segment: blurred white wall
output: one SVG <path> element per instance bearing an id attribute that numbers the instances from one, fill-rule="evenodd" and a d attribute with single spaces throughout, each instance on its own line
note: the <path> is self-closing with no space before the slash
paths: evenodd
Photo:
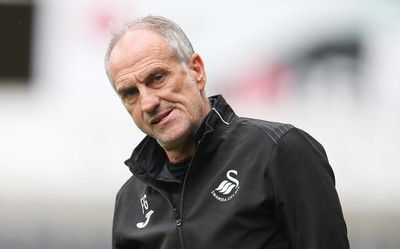
<path id="1" fill-rule="evenodd" d="M 238 114 L 291 123 L 307 131 L 325 146 L 337 179 L 337 186 L 348 225 L 353 248 L 398 248 L 400 222 L 400 185 L 396 178 L 400 173 L 400 160 L 398 156 L 400 145 L 400 75 L 398 69 L 400 62 L 400 5 L 394 1 L 298 1 L 294 3 L 275 1 L 217 1 L 205 0 L 200 2 L 123 0 L 111 1 L 87 0 L 57 1 L 44 0 L 35 2 L 37 9 L 35 23 L 33 77 L 28 87 L 0 86 L 0 248 L 110 248 L 111 222 L 115 194 L 131 173 L 122 163 L 143 136 L 134 125 L 107 80 L 103 65 L 103 59 L 109 36 L 109 30 L 132 18 L 149 14 L 165 15 L 180 24 L 204 59 L 208 75 L 208 95 L 223 93 L 235 108 Z M 247 95 L 231 93 L 230 89 L 236 87 L 239 79 L 254 75 L 254 70 L 268 69 L 271 62 L 284 62 L 294 69 L 302 66 L 296 60 L 304 51 L 318 43 L 350 32 L 359 36 L 363 47 L 360 78 L 356 81 L 362 86 L 360 96 L 354 97 L 347 83 L 353 81 L 346 76 L 326 78 L 316 65 L 304 84 L 290 74 L 278 81 L 280 90 L 273 95 L 259 92 L 259 88 Z M 335 85 L 331 88 L 325 88 L 324 81 Z"/>

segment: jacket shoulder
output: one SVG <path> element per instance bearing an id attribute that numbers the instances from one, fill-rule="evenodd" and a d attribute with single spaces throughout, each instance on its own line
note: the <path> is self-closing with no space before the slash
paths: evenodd
<path id="1" fill-rule="evenodd" d="M 276 143 L 280 140 L 281 137 L 294 128 L 295 128 L 293 125 L 289 124 L 282 123 L 263 120 L 250 118 L 245 118 L 242 117 L 238 118 L 238 125 L 240 126 L 251 127 L 260 131 L 265 134 Z"/>
<path id="2" fill-rule="evenodd" d="M 129 193 L 135 189 L 134 185 L 136 181 L 134 180 L 136 179 L 135 175 L 132 175 L 121 187 L 117 193 L 116 198 L 117 200 L 121 198 L 124 194 L 131 194 L 133 193 Z"/>

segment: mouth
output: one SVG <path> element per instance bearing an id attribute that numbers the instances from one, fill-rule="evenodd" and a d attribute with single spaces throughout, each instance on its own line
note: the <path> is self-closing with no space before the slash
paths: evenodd
<path id="1" fill-rule="evenodd" d="M 173 110 L 170 110 L 163 112 L 157 115 L 150 120 L 150 124 L 153 125 L 155 125 L 159 123 L 170 114 Z"/>

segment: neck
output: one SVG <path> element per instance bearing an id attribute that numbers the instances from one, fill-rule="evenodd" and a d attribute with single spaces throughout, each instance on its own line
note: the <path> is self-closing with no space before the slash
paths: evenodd
<path id="1" fill-rule="evenodd" d="M 180 149 L 172 149 L 170 150 L 164 149 L 170 163 L 174 164 L 186 161 L 186 160 L 194 155 L 196 149 L 194 143 L 189 144 L 191 145 L 187 145 L 185 146 Z"/>

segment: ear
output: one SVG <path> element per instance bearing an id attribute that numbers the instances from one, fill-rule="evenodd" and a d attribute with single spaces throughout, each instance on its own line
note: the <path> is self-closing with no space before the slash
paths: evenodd
<path id="1" fill-rule="evenodd" d="M 188 66 L 193 78 L 196 82 L 198 86 L 199 90 L 204 90 L 207 79 L 206 78 L 206 74 L 203 61 L 199 54 L 195 53 L 194 53 L 191 58 L 188 64 Z"/>

